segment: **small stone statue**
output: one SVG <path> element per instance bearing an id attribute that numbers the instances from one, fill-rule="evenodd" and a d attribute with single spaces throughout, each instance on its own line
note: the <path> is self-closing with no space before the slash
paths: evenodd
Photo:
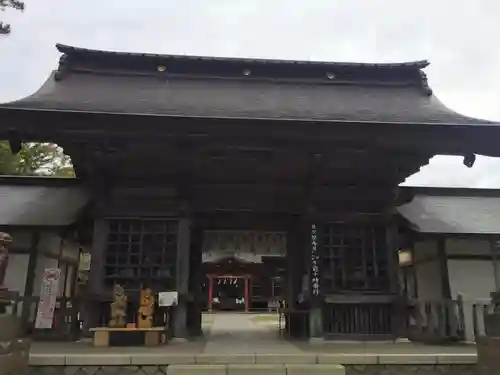
<path id="1" fill-rule="evenodd" d="M 109 323 L 109 327 L 114 328 L 124 328 L 126 325 L 127 296 L 125 294 L 123 287 L 120 285 L 116 284 L 114 288 L 114 301 L 111 305 L 111 318 Z"/>
<path id="2" fill-rule="evenodd" d="M 155 299 L 151 289 L 149 288 L 141 289 L 140 307 L 138 311 L 138 328 L 153 328 L 153 319 Z"/>
<path id="3" fill-rule="evenodd" d="M 9 247 L 12 243 L 12 237 L 8 234 L 0 231 L 0 288 L 4 287 L 5 278 L 8 264 L 9 260 L 9 256 L 8 251 L 9 251 Z"/>

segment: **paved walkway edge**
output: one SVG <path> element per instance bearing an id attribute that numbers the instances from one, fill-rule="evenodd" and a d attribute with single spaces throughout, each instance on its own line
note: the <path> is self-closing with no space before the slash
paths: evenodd
<path id="1" fill-rule="evenodd" d="M 477 364 L 477 355 L 461 353 L 457 354 L 373 354 L 367 353 L 345 354 L 235 354 L 228 355 L 220 354 L 208 354 L 188 355 L 163 353 L 119 354 L 70 354 L 40 353 L 30 355 L 30 366 L 89 366 L 168 365 L 219 365 L 242 364 L 298 364 L 302 365 L 317 364 L 362 365 L 373 365 L 377 364 L 390 365 L 430 365 Z"/>

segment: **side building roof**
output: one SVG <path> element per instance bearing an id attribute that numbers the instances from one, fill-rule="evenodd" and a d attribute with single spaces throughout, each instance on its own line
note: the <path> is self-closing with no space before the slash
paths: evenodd
<path id="1" fill-rule="evenodd" d="M 230 58 L 124 53 L 94 50 L 57 45 L 58 50 L 62 53 L 58 69 L 52 74 L 38 92 L 26 98 L 0 106 L 0 112 L 7 110 L 31 110 L 134 114 L 189 117 L 250 119 L 272 119 L 314 121 L 406 123 L 468 125 L 493 123 L 461 115 L 445 107 L 432 93 L 423 70 L 429 63 L 425 61 L 393 64 L 367 64 Z"/>
<path id="2" fill-rule="evenodd" d="M 397 208 L 400 214 L 414 225 L 414 229 L 423 233 L 469 234 L 500 234 L 500 190 L 494 189 L 414 188 L 403 188 L 413 190 L 415 195 L 412 201 Z"/>
<path id="3" fill-rule="evenodd" d="M 413 225 L 416 231 L 424 233 L 492 235 L 500 233 L 500 189 L 429 188 L 403 187 L 402 190 L 413 193 L 414 197 L 412 201 L 399 207 L 398 212 Z M 42 177 L 18 177 L 0 176 L 0 226 L 65 226 L 73 224 L 91 199 L 89 192 L 75 179 L 46 178 Z"/>
<path id="4" fill-rule="evenodd" d="M 0 226 L 67 226 L 76 222 L 78 217 L 89 202 L 90 198 L 88 193 L 76 180 L 38 177 L 12 177 L 0 176 Z"/>

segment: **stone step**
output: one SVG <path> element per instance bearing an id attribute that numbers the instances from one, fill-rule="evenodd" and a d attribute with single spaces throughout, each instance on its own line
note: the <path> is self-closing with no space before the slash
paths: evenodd
<path id="1" fill-rule="evenodd" d="M 418 353 L 404 354 L 378 354 L 362 352 L 346 354 L 334 353 L 258 354 L 185 354 L 169 353 L 167 349 L 138 353 L 119 353 L 109 350 L 105 352 L 60 354 L 56 353 L 30 353 L 30 366 L 157 366 L 180 365 L 294 365 L 334 365 L 338 364 L 343 365 L 398 365 L 411 364 L 430 365 L 477 364 L 477 353 L 431 354 Z"/>
<path id="2" fill-rule="evenodd" d="M 205 365 L 200 364 L 196 365 L 170 365 L 166 367 L 166 375 L 257 375 L 345 375 L 346 371 L 344 366 L 335 364 L 235 364 Z"/>

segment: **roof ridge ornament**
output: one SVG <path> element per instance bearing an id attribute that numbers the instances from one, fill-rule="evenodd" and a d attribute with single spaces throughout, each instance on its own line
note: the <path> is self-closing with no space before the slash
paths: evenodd
<path id="1" fill-rule="evenodd" d="M 427 96 L 431 96 L 433 95 L 433 91 L 430 86 L 428 82 L 428 78 L 426 73 L 420 69 L 419 71 L 420 73 L 421 81 L 421 85 L 424 91 Z"/>
<path id="2" fill-rule="evenodd" d="M 60 56 L 58 67 L 53 78 L 57 81 L 62 81 L 70 72 L 69 56 L 65 53 Z"/>

